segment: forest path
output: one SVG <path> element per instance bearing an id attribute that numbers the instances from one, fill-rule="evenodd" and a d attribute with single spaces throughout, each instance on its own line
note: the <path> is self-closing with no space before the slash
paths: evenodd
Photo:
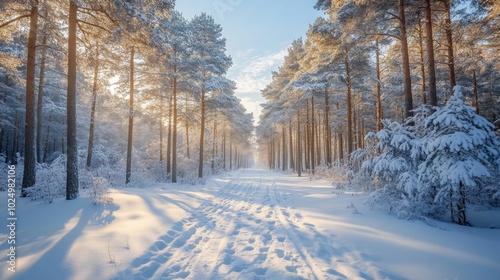
<path id="1" fill-rule="evenodd" d="M 144 254 L 133 261 L 129 270 L 121 275 L 126 279 L 344 279 L 351 275 L 371 278 L 339 259 L 346 257 L 351 261 L 359 260 L 359 256 L 349 255 L 345 248 L 338 245 L 334 247 L 331 239 L 317 230 L 315 225 L 306 221 L 303 214 L 295 206 L 286 186 L 296 184 L 296 178 L 269 171 L 255 170 L 244 170 L 233 173 L 229 178 L 213 180 L 220 188 L 211 199 L 207 199 L 188 217 L 177 222 L 173 228 L 159 238 Z"/>

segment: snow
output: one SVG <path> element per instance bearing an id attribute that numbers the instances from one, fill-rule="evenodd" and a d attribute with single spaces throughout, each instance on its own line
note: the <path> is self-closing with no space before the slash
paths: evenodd
<path id="1" fill-rule="evenodd" d="M 83 195 L 75 201 L 56 199 L 50 204 L 41 201 L 17 200 L 18 225 L 17 236 L 17 270 L 14 274 L 6 269 L 0 270 L 0 279 L 285 279 L 497 279 L 500 274 L 500 209 L 471 212 L 476 225 L 485 227 L 467 227 L 431 220 L 410 221 L 398 219 L 384 211 L 370 208 L 364 202 L 368 195 L 345 189 L 334 189 L 329 181 L 254 169 L 250 169 L 212 178 L 204 185 L 159 184 L 142 189 L 113 189 L 111 195 L 115 203 L 105 206 L 92 206 L 92 198 Z M 6 263 L 7 245 L 5 228 L 0 233 L 0 252 L 2 264 Z M 7 201 L 6 192 L 0 192 L 0 200 Z M 2 210 L 0 218 L 6 221 L 6 213 Z"/>

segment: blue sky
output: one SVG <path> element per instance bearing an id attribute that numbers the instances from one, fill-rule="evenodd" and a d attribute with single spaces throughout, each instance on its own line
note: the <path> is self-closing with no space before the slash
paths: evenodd
<path id="1" fill-rule="evenodd" d="M 228 52 L 233 57 L 233 66 L 228 73 L 228 78 L 236 81 L 238 87 L 236 93 L 248 111 L 254 113 L 254 117 L 257 121 L 260 114 L 260 108 L 259 104 L 264 102 L 260 92 L 271 79 L 271 71 L 277 70 L 286 54 L 286 50 L 293 40 L 300 37 L 304 37 L 309 25 L 322 13 L 312 8 L 317 0 L 176 0 L 176 9 L 181 12 L 188 19 L 202 12 L 212 15 L 215 21 L 223 26 L 223 35 L 227 40 L 226 44 Z"/>

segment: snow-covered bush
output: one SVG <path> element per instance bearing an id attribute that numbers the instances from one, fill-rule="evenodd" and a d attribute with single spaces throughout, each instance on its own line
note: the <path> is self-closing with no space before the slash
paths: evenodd
<path id="1" fill-rule="evenodd" d="M 466 214 L 466 204 L 480 198 L 486 188 L 485 179 L 492 176 L 490 172 L 495 167 L 495 173 L 500 163 L 500 144 L 493 132 L 494 125 L 475 113 L 475 109 L 465 104 L 459 87 L 456 87 L 454 94 L 445 106 L 427 118 L 425 125 L 428 133 L 424 140 L 426 144 L 423 148 L 426 157 L 419 167 L 419 192 L 423 200 L 433 199 L 433 202 L 443 207 L 447 207 L 450 213 L 451 220 L 462 225 L 469 224 Z"/>
<path id="2" fill-rule="evenodd" d="M 361 171 L 372 176 L 377 187 L 375 191 L 370 195 L 367 203 L 371 205 L 380 204 L 384 205 L 390 211 L 395 210 L 398 215 L 405 216 L 400 213 L 415 212 L 413 202 L 417 192 L 418 184 L 416 171 L 417 169 L 417 160 L 420 155 L 420 143 L 418 137 L 405 126 L 399 123 L 395 122 L 384 121 L 384 128 L 376 134 L 372 133 L 367 135 L 366 140 L 371 144 L 365 153 L 371 155 L 378 154 L 371 158 L 368 157 L 362 164 Z"/>
<path id="3" fill-rule="evenodd" d="M 398 216 L 403 218 L 428 216 L 439 218 L 448 211 L 452 221 L 465 225 L 469 224 L 466 213 L 467 204 L 481 207 L 500 204 L 500 187 L 498 183 L 500 162 L 500 144 L 497 136 L 493 133 L 494 126 L 482 117 L 476 114 L 473 108 L 465 104 L 459 87 L 457 87 L 453 96 L 443 108 L 438 108 L 432 115 L 428 116 L 425 108 L 421 110 L 404 125 L 394 122 L 384 122 L 385 128 L 376 134 L 370 133 L 366 138 L 369 145 L 364 151 L 359 151 L 353 156 L 364 159 L 360 171 L 356 175 L 356 179 L 368 173 L 372 178 L 376 188 L 367 201 L 371 206 L 380 205 L 387 207 L 389 211 L 395 210 Z"/>
<path id="4" fill-rule="evenodd" d="M 61 155 L 53 160 L 50 164 L 46 163 L 40 164 L 37 165 L 37 179 L 35 185 L 27 189 L 28 195 L 32 200 L 38 200 L 43 199 L 45 202 L 52 203 L 54 198 L 60 197 L 64 197 L 66 194 L 66 155 Z"/>
<path id="5" fill-rule="evenodd" d="M 96 205 L 101 204 L 105 205 L 114 202 L 110 195 L 109 188 L 109 184 L 107 180 L 99 175 L 99 172 L 95 175 L 91 172 L 86 170 L 82 170 L 80 174 L 80 179 L 81 187 L 87 190 L 88 195 L 93 198 L 93 204 Z"/>

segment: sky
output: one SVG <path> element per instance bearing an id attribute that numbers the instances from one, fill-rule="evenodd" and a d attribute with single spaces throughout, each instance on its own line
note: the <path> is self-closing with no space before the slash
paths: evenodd
<path id="1" fill-rule="evenodd" d="M 271 80 L 271 72 L 276 71 L 282 62 L 292 41 L 300 37 L 305 37 L 309 24 L 313 23 L 315 19 L 323 14 L 313 8 L 317 0 L 176 0 L 176 9 L 182 13 L 186 19 L 190 19 L 195 15 L 204 12 L 212 16 L 217 23 L 221 24 L 226 41 L 227 53 L 233 58 L 233 65 L 228 72 L 228 78 L 234 80 L 237 84 L 236 96 L 241 99 L 248 112 L 253 112 L 254 120 L 258 121 L 260 113 L 260 104 L 265 102 L 260 92 Z"/>

